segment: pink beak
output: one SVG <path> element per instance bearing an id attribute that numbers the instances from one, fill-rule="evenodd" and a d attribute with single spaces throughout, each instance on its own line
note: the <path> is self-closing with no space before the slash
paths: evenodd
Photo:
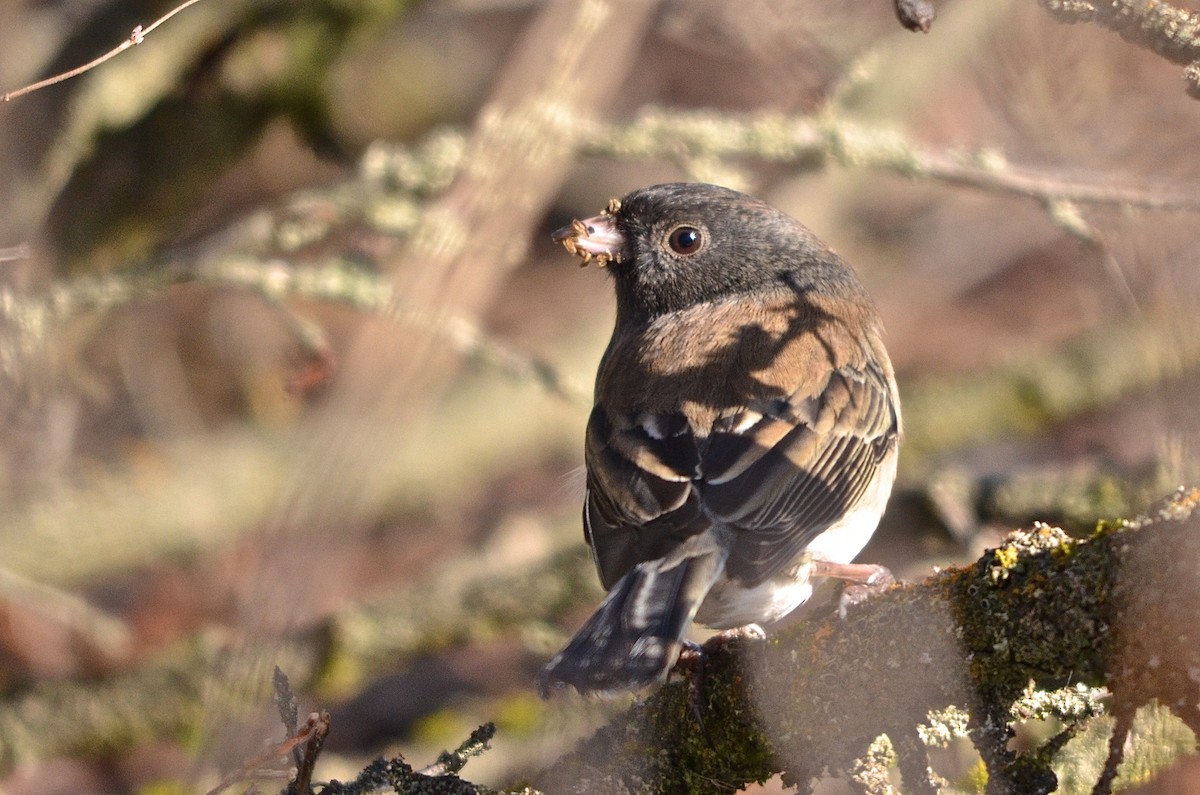
<path id="1" fill-rule="evenodd" d="M 569 253 L 581 256 L 583 267 L 594 259 L 599 267 L 603 267 L 610 262 L 621 262 L 628 253 L 626 237 L 618 230 L 613 215 L 606 213 L 584 220 L 575 220 L 568 226 L 560 229 L 552 234 L 553 240 L 562 244 Z"/>

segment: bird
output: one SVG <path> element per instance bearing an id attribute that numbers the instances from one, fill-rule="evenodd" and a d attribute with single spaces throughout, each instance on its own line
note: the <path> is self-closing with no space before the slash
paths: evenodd
<path id="1" fill-rule="evenodd" d="M 876 530 L 895 478 L 901 423 L 897 386 L 878 311 L 850 265 L 798 221 L 751 195 L 707 183 L 677 182 L 643 187 L 609 203 L 601 215 L 573 222 L 552 236 L 571 253 L 605 268 L 617 294 L 613 334 L 600 360 L 584 444 L 586 479 L 582 528 L 607 597 L 537 677 L 541 695 L 569 685 L 584 694 L 608 695 L 637 690 L 666 679 L 678 660 L 693 622 L 728 633 L 754 630 L 784 617 L 811 597 L 815 579 L 831 576 L 877 588 L 895 581 L 885 566 L 852 562 Z"/>

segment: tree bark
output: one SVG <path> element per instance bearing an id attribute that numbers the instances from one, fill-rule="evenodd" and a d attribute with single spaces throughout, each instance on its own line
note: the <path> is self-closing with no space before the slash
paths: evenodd
<path id="1" fill-rule="evenodd" d="M 739 641 L 711 651 L 704 687 L 703 729 L 689 715 L 686 683 L 670 683 L 585 741 L 534 782 L 549 793 L 726 792 L 780 773 L 803 792 L 817 775 L 853 772 L 878 736 L 887 733 L 898 756 L 907 792 L 936 792 L 916 726 L 930 723 L 930 714 L 954 705 L 969 712 L 968 733 L 989 770 L 988 794 L 1051 792 L 1057 783 L 1049 765 L 1052 754 L 1008 750 L 1014 707 L 1028 688 L 1107 687 L 1117 719 L 1156 698 L 1196 732 L 1200 730 L 1200 548 L 1200 490 L 1180 491 L 1148 518 L 1101 527 L 1092 537 L 1078 541 L 1045 524 L 1015 533 L 968 568 L 945 570 L 918 584 L 897 587 L 866 602 L 842 621 L 836 615 L 803 623 L 767 641 Z M 1109 759 L 1113 770 L 1120 761 L 1119 746 Z"/>

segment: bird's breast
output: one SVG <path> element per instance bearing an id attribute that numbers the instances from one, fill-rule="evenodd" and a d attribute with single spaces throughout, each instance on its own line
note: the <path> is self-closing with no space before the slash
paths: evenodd
<path id="1" fill-rule="evenodd" d="M 748 298 L 700 306 L 658 317 L 643 325 L 616 329 L 597 378 L 597 400 L 611 409 L 627 413 L 656 412 L 684 414 L 697 435 L 705 436 L 717 420 L 748 406 L 822 389 L 831 370 L 851 362 L 840 360 L 861 356 L 862 346 L 857 339 L 848 344 L 834 338 L 848 335 L 854 326 L 832 322 L 829 314 L 790 296 L 771 300 Z M 832 351 L 849 351 L 838 359 Z"/>

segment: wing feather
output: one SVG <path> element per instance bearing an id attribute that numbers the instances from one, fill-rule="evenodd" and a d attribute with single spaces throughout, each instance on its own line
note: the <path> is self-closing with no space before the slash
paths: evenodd
<path id="1" fill-rule="evenodd" d="M 826 315 L 785 304 L 760 316 L 766 333 L 694 338 L 671 336 L 613 338 L 597 391 L 614 398 L 596 405 L 589 420 L 585 452 L 589 474 L 584 526 L 606 588 L 639 563 L 662 557 L 690 537 L 718 524 L 730 529 L 733 542 L 725 573 L 753 587 L 792 565 L 811 542 L 841 518 L 862 497 L 897 442 L 900 421 L 889 364 L 878 340 L 851 335 L 847 326 L 829 322 Z M 711 369 L 716 360 L 742 361 L 737 367 Z M 769 358 L 761 347 L 770 338 L 778 341 Z M 645 362 L 667 363 L 662 373 Z M 705 330 L 703 323 L 679 328 Z M 720 348 L 732 344 L 736 353 Z"/>
<path id="2" fill-rule="evenodd" d="M 846 513 L 865 493 L 889 450 L 895 447 L 899 421 L 890 401 L 886 376 L 876 368 L 841 368 L 831 374 L 829 385 L 821 393 L 820 407 L 811 424 L 799 424 L 737 477 L 703 486 L 703 501 L 717 519 L 737 529 L 734 549 L 726 567 L 730 576 L 743 580 L 748 587 L 761 583 L 792 563 L 809 543 Z"/>

